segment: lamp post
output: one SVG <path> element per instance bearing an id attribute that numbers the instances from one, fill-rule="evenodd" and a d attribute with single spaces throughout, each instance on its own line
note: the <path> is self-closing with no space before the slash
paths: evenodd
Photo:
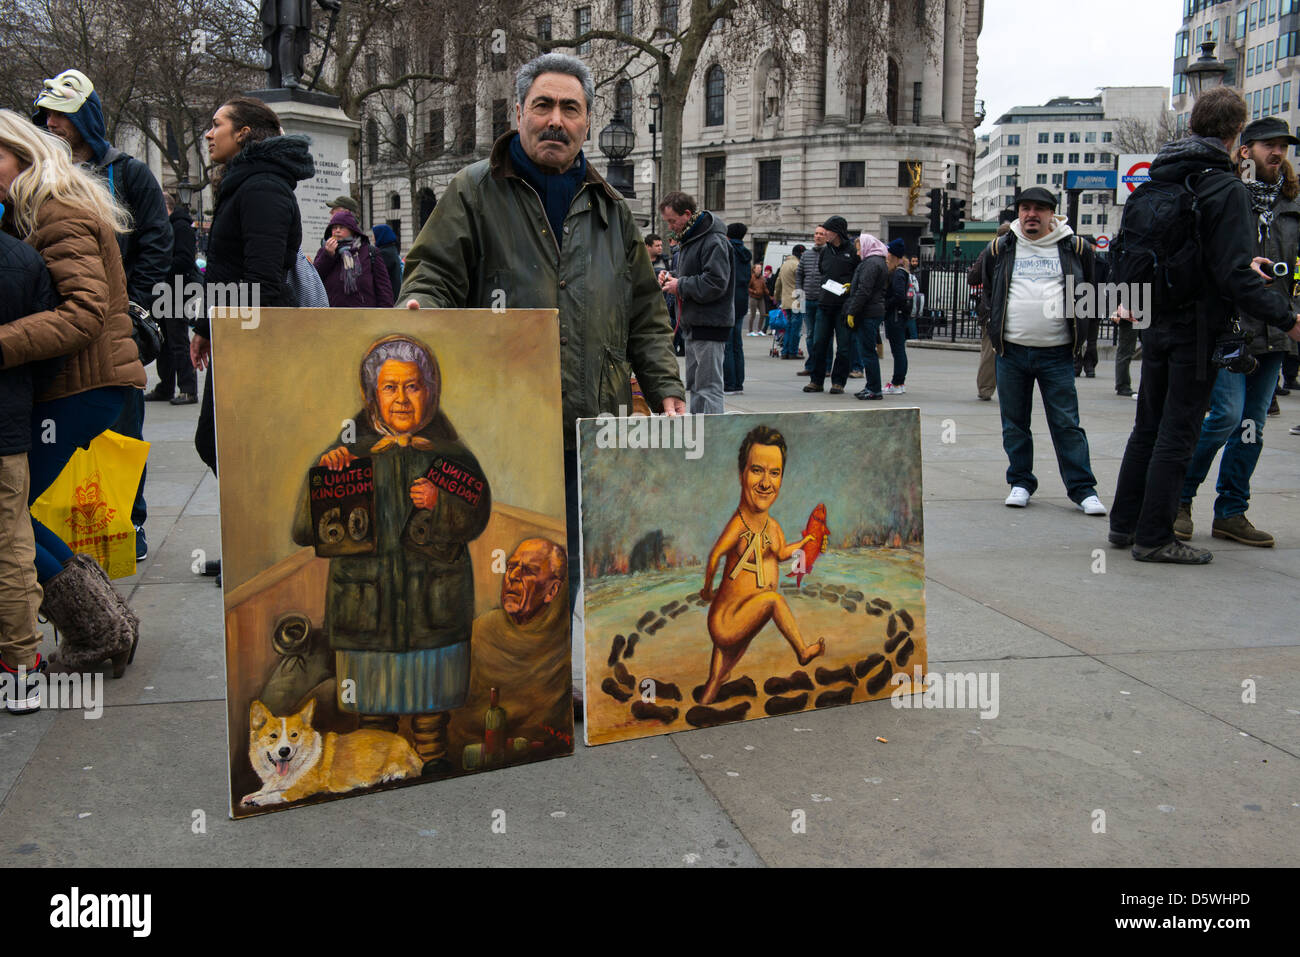
<path id="1" fill-rule="evenodd" d="M 634 149 L 636 138 L 634 130 L 623 121 L 621 113 L 616 111 L 612 119 L 599 134 L 598 143 L 601 152 L 608 157 L 607 178 L 611 185 L 627 198 L 636 198 L 632 174 L 632 164 L 625 162 L 626 158 Z"/>
<path id="2" fill-rule="evenodd" d="M 178 197 L 182 205 L 189 209 L 191 200 L 197 199 L 197 244 L 200 251 L 206 252 L 206 238 L 203 227 L 202 198 L 202 188 L 186 180 L 178 183 L 176 187 Z"/>
<path id="3" fill-rule="evenodd" d="M 659 175 L 659 167 L 657 151 L 657 137 L 660 126 L 659 116 L 662 110 L 662 98 L 656 85 L 651 91 L 648 98 L 652 119 L 649 130 L 652 137 L 652 148 L 653 178 L 651 184 L 650 232 L 656 232 L 654 225 L 658 217 L 657 202 L 657 186 Z"/>
<path id="4" fill-rule="evenodd" d="M 1186 71 L 1190 93 L 1194 99 L 1204 92 L 1222 85 L 1226 77 L 1229 68 L 1214 56 L 1215 41 L 1206 40 L 1201 45 L 1201 55 Z"/>

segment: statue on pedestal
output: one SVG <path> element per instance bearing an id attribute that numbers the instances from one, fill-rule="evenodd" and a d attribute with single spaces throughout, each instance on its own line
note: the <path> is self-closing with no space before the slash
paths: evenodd
<path id="1" fill-rule="evenodd" d="M 764 106 L 764 120 L 779 118 L 781 105 L 782 74 L 779 68 L 773 67 L 768 73 L 765 87 Z"/>
<path id="2" fill-rule="evenodd" d="M 307 85 L 302 82 L 303 62 L 310 46 L 312 11 L 312 0 L 261 0 L 260 15 L 262 26 L 262 45 L 266 53 L 269 89 L 283 88 L 296 89 Z M 336 14 L 340 8 L 340 0 L 315 0 L 319 6 Z"/>

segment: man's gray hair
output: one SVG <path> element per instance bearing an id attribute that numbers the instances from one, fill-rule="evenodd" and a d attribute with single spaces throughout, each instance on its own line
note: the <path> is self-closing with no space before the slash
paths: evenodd
<path id="1" fill-rule="evenodd" d="M 571 55 L 550 51 L 535 58 L 522 66 L 516 75 L 515 84 L 518 104 L 522 107 L 525 103 L 528 92 L 539 75 L 546 73 L 559 73 L 572 76 L 579 80 L 584 93 L 588 114 L 593 110 L 595 88 L 591 71 L 581 59 Z"/>
<path id="2" fill-rule="evenodd" d="M 419 368 L 421 375 L 435 402 L 439 400 L 440 390 L 439 378 L 427 352 L 413 341 L 405 339 L 397 339 L 382 343 L 373 349 L 364 359 L 361 372 L 367 401 L 376 397 L 378 373 L 386 361 L 393 360 L 405 363 L 413 363 Z"/>

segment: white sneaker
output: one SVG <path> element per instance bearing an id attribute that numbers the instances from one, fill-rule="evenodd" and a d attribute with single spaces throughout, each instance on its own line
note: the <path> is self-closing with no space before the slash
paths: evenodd
<path id="1" fill-rule="evenodd" d="M 1085 514 L 1095 516 L 1103 516 L 1107 515 L 1107 509 L 1096 495 L 1091 495 L 1077 505 Z"/>
<path id="2" fill-rule="evenodd" d="M 895 385 L 891 383 L 887 383 L 883 388 L 882 392 L 886 395 L 900 395 L 905 393 L 905 386 L 901 385 Z"/>
<path id="3" fill-rule="evenodd" d="M 1030 499 L 1031 493 L 1023 487 L 1016 486 L 1013 487 L 1004 504 L 1009 507 L 1015 507 L 1022 508 L 1027 506 Z"/>
<path id="4" fill-rule="evenodd" d="M 1300 425 L 1295 425 L 1289 430 L 1290 434 L 1295 435 L 1300 435 Z"/>

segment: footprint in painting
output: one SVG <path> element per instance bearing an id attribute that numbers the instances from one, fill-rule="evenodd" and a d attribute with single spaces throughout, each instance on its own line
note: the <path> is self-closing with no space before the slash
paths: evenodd
<path id="1" fill-rule="evenodd" d="M 618 660 L 624 649 L 626 640 L 623 635 L 619 634 L 614 637 L 610 654 L 607 663 L 612 668 Z"/>
<path id="2" fill-rule="evenodd" d="M 751 706 L 751 702 L 745 701 L 725 709 L 699 705 L 694 706 L 686 713 L 685 720 L 694 727 L 706 727 L 743 719 L 746 713 Z"/>
<path id="3" fill-rule="evenodd" d="M 757 688 L 752 678 L 746 675 L 723 684 L 720 689 L 716 700 L 721 701 L 733 697 L 742 696 L 757 697 Z M 693 701 L 699 702 L 704 690 L 704 684 L 694 688 L 692 692 Z"/>
<path id="4" fill-rule="evenodd" d="M 809 693 L 805 692 L 793 697 L 776 697 L 770 698 L 765 702 L 764 709 L 769 716 L 781 715 L 803 710 L 807 704 Z"/>
<path id="5" fill-rule="evenodd" d="M 763 687 L 764 692 L 770 695 L 781 695 L 797 690 L 803 690 L 812 691 L 814 687 L 807 674 L 801 671 L 796 671 L 787 678 L 776 676 L 771 677 L 766 680 Z"/>
<path id="6" fill-rule="evenodd" d="M 818 667 L 814 673 L 817 683 L 824 686 L 841 682 L 846 682 L 856 685 L 857 681 L 851 668 L 847 665 L 833 671 L 823 667 Z"/>
<path id="7" fill-rule="evenodd" d="M 631 712 L 634 717 L 640 720 L 659 720 L 665 724 L 669 724 L 677 719 L 679 711 L 676 707 L 661 706 L 642 701 L 636 701 L 631 708 Z"/>
<path id="8" fill-rule="evenodd" d="M 606 677 L 601 685 L 601 690 L 608 695 L 623 703 L 631 699 L 632 694 L 620 687 L 618 683 L 611 677 Z"/>
<path id="9" fill-rule="evenodd" d="M 830 691 L 824 692 L 818 696 L 815 702 L 815 707 L 820 708 L 842 705 L 850 703 L 854 689 L 852 688 L 845 688 L 838 691 Z"/>

